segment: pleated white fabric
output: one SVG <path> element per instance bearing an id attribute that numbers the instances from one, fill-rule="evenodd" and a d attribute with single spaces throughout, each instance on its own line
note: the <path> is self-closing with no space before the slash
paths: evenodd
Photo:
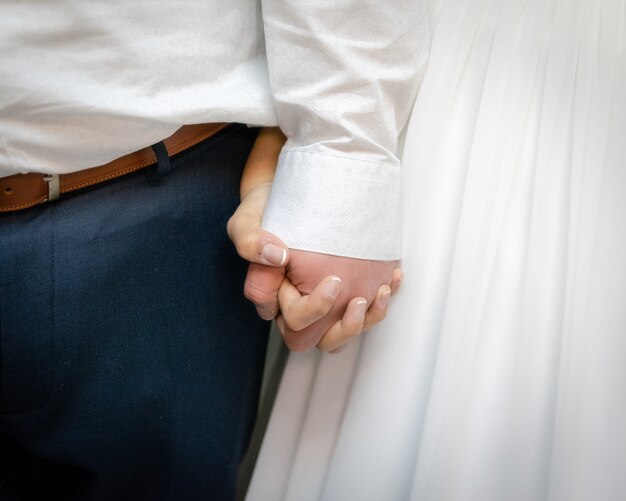
<path id="1" fill-rule="evenodd" d="M 430 7 L 433 32 L 429 67 L 408 127 L 404 153 L 404 282 L 386 321 L 336 357 L 312 352 L 290 356 L 247 498 L 251 501 L 295 500 L 548 501 L 616 501 L 626 499 L 626 0 L 435 0 Z"/>

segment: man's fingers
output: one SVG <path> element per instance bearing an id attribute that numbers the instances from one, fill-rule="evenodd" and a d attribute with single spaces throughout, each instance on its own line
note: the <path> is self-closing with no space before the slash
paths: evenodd
<path id="1" fill-rule="evenodd" d="M 367 299 L 358 296 L 350 301 L 342 318 L 332 326 L 317 344 L 317 348 L 323 351 L 332 352 L 343 346 L 360 334 L 364 324 L 367 307 Z"/>
<path id="2" fill-rule="evenodd" d="M 275 317 L 278 312 L 278 292 L 284 277 L 284 268 L 274 268 L 253 263 L 252 262 L 249 266 L 244 287 L 244 296 L 256 305 L 258 314 L 264 319 L 269 320 Z"/>
<path id="3" fill-rule="evenodd" d="M 293 331 L 299 331 L 309 326 L 327 314 L 331 309 L 341 289 L 341 278 L 330 276 L 321 281 L 309 295 L 302 295 L 298 290 L 289 280 L 285 280 L 280 288 L 278 297 L 281 311 L 285 323 L 288 328 Z"/>

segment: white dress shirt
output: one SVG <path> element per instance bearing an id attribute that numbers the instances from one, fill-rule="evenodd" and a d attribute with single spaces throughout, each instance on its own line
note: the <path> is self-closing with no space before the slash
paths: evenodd
<path id="1" fill-rule="evenodd" d="M 428 47 L 428 27 L 424 0 L 315 0 L 305 1 L 269 0 L 189 1 L 185 2 L 100 0 L 85 2 L 78 0 L 0 2 L 0 177 L 22 172 L 63 173 L 98 165 L 166 138 L 183 124 L 208 122 L 237 122 L 255 125 L 279 125 L 289 138 L 282 154 L 263 225 L 293 248 L 360 258 L 397 259 L 400 253 L 398 232 L 399 163 L 395 154 L 398 133 L 407 118 L 426 63 Z"/>

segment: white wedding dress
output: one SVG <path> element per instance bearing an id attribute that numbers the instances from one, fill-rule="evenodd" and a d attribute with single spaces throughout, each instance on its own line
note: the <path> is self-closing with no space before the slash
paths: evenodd
<path id="1" fill-rule="evenodd" d="M 403 155 L 405 281 L 385 321 L 337 356 L 312 353 L 290 355 L 247 497 L 247 501 L 406 501 L 626 501 L 626 0 L 436 0 L 429 5 L 432 39 L 429 67 L 409 123 Z"/>

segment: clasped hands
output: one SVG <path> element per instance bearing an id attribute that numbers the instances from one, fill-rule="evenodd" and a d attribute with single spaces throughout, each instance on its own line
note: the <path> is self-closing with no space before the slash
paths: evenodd
<path id="1" fill-rule="evenodd" d="M 356 259 L 291 249 L 275 235 L 261 228 L 262 215 L 269 196 L 278 158 L 286 138 L 278 128 L 262 128 L 250 153 L 242 176 L 240 189 L 241 203 L 227 224 L 227 231 L 240 256 L 250 262 L 244 288 L 244 295 L 254 303 L 260 316 L 267 321 L 274 318 L 287 346 L 294 351 L 305 351 L 315 346 L 321 350 L 329 352 L 338 351 L 363 331 L 386 317 L 390 296 L 399 288 L 403 273 L 397 268 L 398 261 L 379 261 Z"/>
<path id="2" fill-rule="evenodd" d="M 398 288 L 402 279 L 402 272 L 397 268 L 398 262 L 363 260 L 290 249 L 276 236 L 262 229 L 261 222 L 264 207 L 270 192 L 271 183 L 266 182 L 246 191 L 237 210 L 228 222 L 227 231 L 240 256 L 250 262 L 244 289 L 244 295 L 254 303 L 260 316 L 268 320 L 274 318 L 287 346 L 294 351 L 305 351 L 315 346 L 323 351 L 336 352 L 365 330 L 386 317 L 390 297 Z"/>

